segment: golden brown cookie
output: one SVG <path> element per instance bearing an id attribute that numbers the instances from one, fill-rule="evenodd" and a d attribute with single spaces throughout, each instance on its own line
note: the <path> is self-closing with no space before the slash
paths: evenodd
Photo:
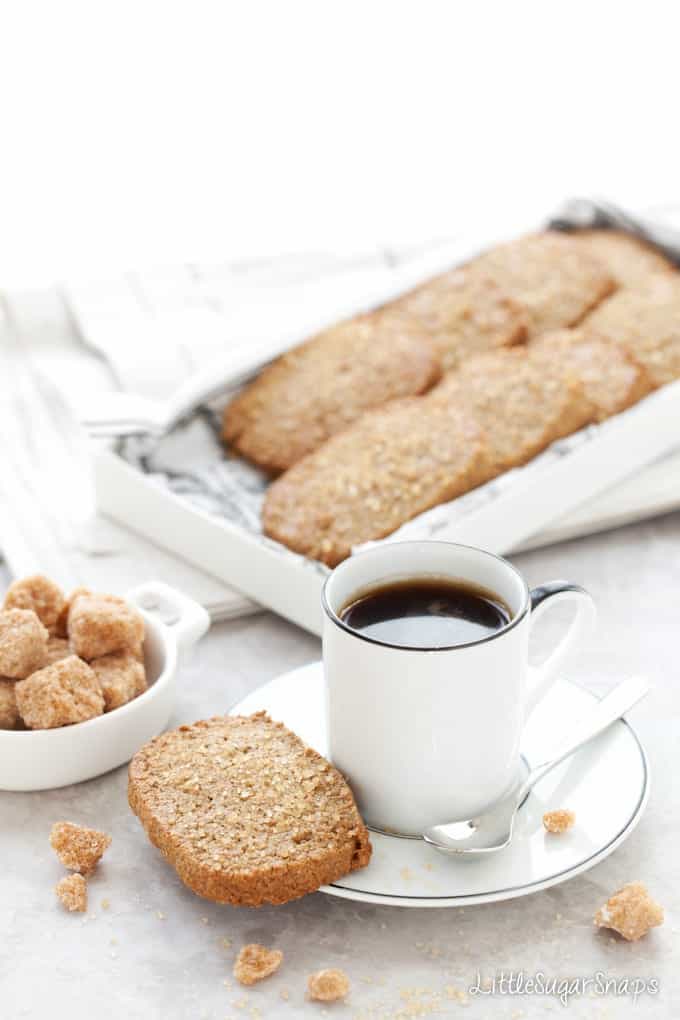
<path id="1" fill-rule="evenodd" d="M 246 906 L 286 903 L 369 863 L 371 851 L 369 837 L 348 786 L 338 771 L 285 727 L 261 712 L 248 717 L 216 717 L 165 733 L 140 748 L 129 766 L 128 802 L 152 841 L 190 889 L 209 900 Z"/>
<path id="2" fill-rule="evenodd" d="M 588 252 L 602 262 L 614 278 L 619 287 L 636 287 L 652 273 L 677 272 L 676 267 L 656 248 L 622 231 L 602 229 L 579 230 L 570 235 Z"/>
<path id="3" fill-rule="evenodd" d="M 454 369 L 468 357 L 501 347 L 510 346 L 521 342 L 526 338 L 527 322 L 523 308 L 503 291 L 489 275 L 479 272 L 473 264 L 453 269 L 432 279 L 393 303 L 393 307 L 404 309 L 421 323 L 431 338 L 444 371 Z"/>
<path id="4" fill-rule="evenodd" d="M 680 274 L 661 273 L 650 276 L 635 289 L 620 290 L 591 313 L 587 318 L 584 325 L 630 351 L 638 362 L 644 366 L 654 385 L 660 386 L 680 378 Z"/>
<path id="5" fill-rule="evenodd" d="M 347 321 L 331 328 L 285 354 L 270 365 L 227 406 L 224 413 L 223 438 L 234 449 L 273 475 L 283 471 L 321 444 L 327 438 L 351 424 L 362 412 L 392 399 L 422 393 L 435 382 L 440 373 L 438 360 L 424 328 L 406 313 L 385 308 Z"/>
<path id="6" fill-rule="evenodd" d="M 447 407 L 432 405 L 430 395 L 397 401 L 366 414 L 343 433 L 337 434 L 270 485 L 264 501 L 262 518 L 264 533 L 296 551 L 333 566 L 349 555 L 354 545 L 384 537 L 421 512 L 471 489 L 488 473 L 489 465 L 480 428 L 466 414 L 451 412 Z"/>
<path id="7" fill-rule="evenodd" d="M 529 235 L 491 249 L 480 256 L 473 263 L 478 271 L 491 277 L 502 290 L 525 310 L 528 322 L 528 337 L 534 337 L 548 330 L 571 326 L 579 322 L 588 312 L 616 288 L 614 277 L 600 261 L 592 255 L 571 235 L 555 232 Z"/>
<path id="8" fill-rule="evenodd" d="M 479 356 L 466 362 L 458 371 L 448 374 L 426 399 L 430 403 L 471 416 L 483 432 L 490 459 L 487 479 L 511 468 L 521 466 L 556 440 L 573 433 L 594 419 L 595 408 L 569 366 L 557 361 L 553 364 L 528 349 L 518 348 Z"/>
<path id="9" fill-rule="evenodd" d="M 646 370 L 628 350 L 585 327 L 572 330 L 561 330 L 545 334 L 530 344 L 531 353 L 545 358 L 547 363 L 568 366 L 582 383 L 586 394 L 595 406 L 595 419 L 600 421 L 620 412 L 633 405 L 653 390 L 654 386 Z"/>

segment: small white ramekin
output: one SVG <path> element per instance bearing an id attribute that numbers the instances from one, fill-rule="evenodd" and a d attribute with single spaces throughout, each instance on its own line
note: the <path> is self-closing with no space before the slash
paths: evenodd
<path id="1" fill-rule="evenodd" d="M 0 729 L 0 789 L 8 791 L 34 791 L 60 787 L 90 779 L 109 771 L 128 761 L 142 744 L 163 731 L 174 708 L 179 654 L 197 642 L 209 628 L 209 616 L 202 606 L 162 582 L 148 582 L 125 594 L 127 601 L 136 606 L 145 619 L 145 664 L 149 686 L 147 691 L 122 707 L 88 721 L 55 729 L 10 731 Z"/>

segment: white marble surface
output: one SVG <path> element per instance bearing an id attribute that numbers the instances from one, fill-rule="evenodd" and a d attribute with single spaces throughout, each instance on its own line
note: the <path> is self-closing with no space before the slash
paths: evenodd
<path id="1" fill-rule="evenodd" d="M 503 996 L 460 1002 L 451 989 L 466 990 L 480 972 L 488 978 L 504 969 L 564 978 L 587 977 L 603 970 L 609 977 L 658 979 L 662 991 L 653 999 L 574 997 L 567 1012 L 571 1018 L 676 1017 L 680 996 L 680 865 L 677 852 L 680 821 L 676 776 L 680 762 L 680 721 L 677 662 L 680 513 L 661 519 L 516 557 L 531 583 L 562 575 L 583 584 L 594 594 L 600 608 L 600 627 L 574 672 L 602 691 L 626 671 L 642 670 L 650 675 L 653 692 L 631 715 L 650 755 L 653 793 L 645 816 L 629 840 L 613 855 L 584 876 L 524 899 L 463 909 L 417 910 L 363 905 L 318 894 L 282 907 L 248 910 L 210 904 L 189 893 L 151 847 L 127 806 L 125 768 L 77 787 L 37 794 L 0 794 L 0 1018 L 6 1020 L 22 1017 L 118 1020 L 222 1020 L 227 1017 L 408 1017 L 429 1015 L 512 1018 L 562 1015 L 557 999 Z M 184 669 L 174 723 L 221 712 L 273 675 L 319 657 L 318 641 L 279 619 L 265 614 L 215 626 Z M 86 916 L 66 914 L 56 902 L 52 888 L 64 872 L 48 845 L 49 826 L 62 817 L 107 829 L 114 836 L 112 845 L 90 886 L 90 909 Z M 666 924 L 635 945 L 592 929 L 592 913 L 615 888 L 632 879 L 643 879 L 667 910 Z M 285 962 L 278 975 L 249 991 L 234 984 L 231 972 L 235 951 L 251 940 L 282 948 Z M 340 966 L 349 974 L 353 989 L 347 1004 L 325 1008 L 304 1000 L 305 975 L 324 966 Z"/>

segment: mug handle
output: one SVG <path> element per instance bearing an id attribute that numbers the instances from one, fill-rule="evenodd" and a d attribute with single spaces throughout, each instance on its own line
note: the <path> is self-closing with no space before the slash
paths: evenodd
<path id="1" fill-rule="evenodd" d="M 576 614 L 569 627 L 554 649 L 539 667 L 530 667 L 528 688 L 526 698 L 526 717 L 530 714 L 557 679 L 565 661 L 579 641 L 589 636 L 594 628 L 596 617 L 595 603 L 589 593 L 581 587 L 564 581 L 557 580 L 538 586 L 530 591 L 531 607 L 531 630 L 547 608 L 551 608 L 560 603 L 572 603 L 576 605 Z"/>

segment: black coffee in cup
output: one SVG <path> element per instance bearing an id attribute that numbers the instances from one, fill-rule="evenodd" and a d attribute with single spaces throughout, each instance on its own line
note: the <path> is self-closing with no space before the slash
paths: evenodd
<path id="1" fill-rule="evenodd" d="M 422 577 L 385 583 L 356 594 L 338 614 L 342 622 L 358 634 L 382 643 L 398 646 L 425 649 L 445 648 L 479 641 L 496 633 L 509 623 L 512 615 L 506 604 L 496 593 L 466 582 L 442 578 Z"/>

